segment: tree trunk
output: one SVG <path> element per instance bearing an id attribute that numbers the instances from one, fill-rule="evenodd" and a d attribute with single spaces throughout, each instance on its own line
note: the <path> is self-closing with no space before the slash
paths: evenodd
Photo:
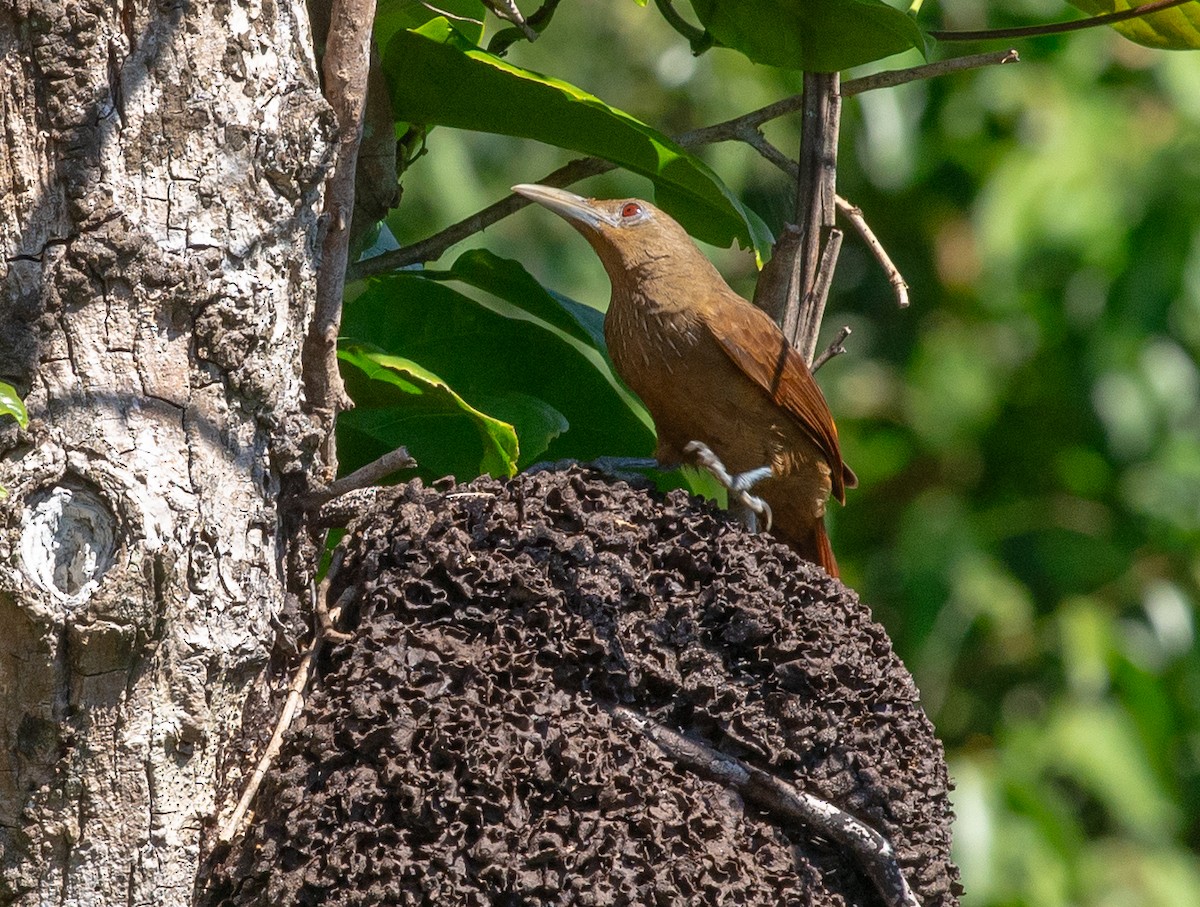
<path id="1" fill-rule="evenodd" d="M 0 904 L 190 904 L 205 834 L 236 797 L 245 754 L 230 746 L 242 726 L 248 695 L 261 684 L 285 596 L 303 581 L 288 571 L 287 544 L 278 517 L 281 493 L 311 473 L 326 426 L 304 414 L 300 353 L 313 305 L 318 204 L 333 123 L 319 90 L 303 0 L 222 3 L 19 0 L 0 7 L 0 246 L 0 376 L 25 393 L 33 421 L 27 432 L 0 425 L 0 482 L 8 491 L 0 516 Z"/>

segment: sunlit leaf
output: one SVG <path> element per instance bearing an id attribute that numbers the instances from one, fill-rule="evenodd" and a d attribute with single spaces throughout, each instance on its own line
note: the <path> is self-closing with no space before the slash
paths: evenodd
<path id="1" fill-rule="evenodd" d="M 1130 40 L 1146 46 L 1163 49 L 1186 50 L 1200 49 L 1200 3 L 1192 2 L 1114 24 L 1112 28 Z M 1127 0 L 1068 0 L 1074 7 L 1093 15 L 1124 11 L 1144 4 Z"/>
<path id="2" fill-rule="evenodd" d="M 446 271 L 432 279 L 421 272 L 400 272 L 367 281 L 346 308 L 341 333 L 347 342 L 367 345 L 420 364 L 443 381 L 474 408 L 513 423 L 521 440 L 521 466 L 527 465 L 527 447 L 541 447 L 545 459 L 592 458 L 600 455 L 645 456 L 653 449 L 653 429 L 644 408 L 615 377 L 600 350 L 526 310 L 488 293 L 471 298 L 448 285 Z M 522 279 L 497 259 L 492 270 L 475 268 L 477 282 L 505 288 L 497 273 L 520 284 Z M 464 277 L 473 270 L 465 267 L 460 274 Z"/>
<path id="3" fill-rule="evenodd" d="M 567 431 L 570 426 L 565 416 L 547 402 L 535 396 L 513 391 L 502 391 L 480 397 L 480 406 L 488 413 L 510 424 L 516 430 L 520 445 L 518 470 L 537 463 L 553 441 Z"/>
<path id="4" fill-rule="evenodd" d="M 545 288 L 517 261 L 500 257 L 485 249 L 472 249 L 461 255 L 447 271 L 424 270 L 425 276 L 438 280 L 457 280 L 486 291 L 522 309 L 544 322 L 598 349 L 604 349 L 602 330 L 603 313 L 568 299 L 553 294 Z"/>
<path id="5" fill-rule="evenodd" d="M 0 382 L 0 416 L 12 416 L 24 430 L 28 425 L 28 414 L 24 404 L 14 387 L 5 382 Z"/>
<path id="6" fill-rule="evenodd" d="M 339 358 L 348 369 L 343 369 L 356 408 L 342 415 L 338 431 L 350 437 L 361 435 L 357 451 L 353 442 L 340 445 L 339 452 L 366 463 L 390 449 L 405 446 L 425 471 L 434 466 L 436 474 L 465 456 L 467 465 L 445 471 L 465 478 L 485 473 L 495 476 L 510 476 L 516 472 L 518 440 L 514 427 L 471 406 L 439 376 L 412 360 L 351 344 L 339 351 Z M 464 444 L 461 435 L 473 429 L 478 444 Z M 368 449 L 376 446 L 362 443 L 365 438 L 375 442 L 380 449 Z M 343 463 L 344 468 L 353 469 L 362 463 Z"/>
<path id="7" fill-rule="evenodd" d="M 446 19 L 435 19 L 415 31 L 399 31 L 389 40 L 384 59 L 394 112 L 400 120 L 427 125 L 440 125 L 526 138 L 604 158 L 654 181 L 657 201 L 698 238 L 715 245 L 728 246 L 736 240 L 755 251 L 760 260 L 766 256 L 772 237 L 762 221 L 738 201 L 709 167 L 655 129 L 566 82 L 519 68 L 479 49 Z"/>
<path id="8" fill-rule="evenodd" d="M 432 19 L 442 17 L 453 17 L 456 28 L 470 40 L 477 43 L 482 38 L 486 8 L 480 0 L 446 0 L 431 4 L 420 0 L 378 0 L 374 26 L 373 37 L 379 48 L 386 48 L 390 40 L 398 31 L 420 27 Z"/>
<path id="9" fill-rule="evenodd" d="M 834 72 L 915 48 L 925 53 L 925 39 L 912 17 L 878 0 L 691 0 L 691 4 L 701 22 L 712 36 L 723 45 L 738 50 L 755 62 L 789 69 Z"/>

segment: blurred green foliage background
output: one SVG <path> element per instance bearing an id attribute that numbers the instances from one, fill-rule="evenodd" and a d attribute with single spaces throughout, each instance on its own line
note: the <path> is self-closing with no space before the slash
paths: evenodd
<path id="1" fill-rule="evenodd" d="M 1200 572 L 1200 54 L 1154 52 L 1100 29 L 1015 43 L 1023 62 L 862 95 L 846 102 L 838 190 L 860 207 L 912 287 L 913 308 L 898 311 L 885 277 L 851 231 L 847 236 L 823 335 L 850 324 L 849 351 L 819 374 L 861 485 L 832 517 L 832 536 L 846 582 L 870 604 L 915 676 L 947 751 L 956 787 L 956 857 L 963 869 L 966 905 L 1200 905 L 1200 652 L 1195 629 Z M 798 92 L 801 78 L 718 48 L 698 58 L 652 7 L 567 0 L 538 43 L 513 45 L 508 61 L 565 79 L 670 134 L 717 122 Z M 426 154 L 405 174 L 398 241 L 414 242 L 498 199 L 512 183 L 536 181 L 572 155 L 534 142 L 439 128 L 429 134 Z M 531 208 L 453 250 L 482 247 L 522 262 L 545 286 L 602 309 L 608 282 L 587 244 L 556 220 Z M 705 148 L 701 156 L 775 229 L 793 202 L 783 176 L 742 145 Z M 944 9 L 947 24 L 963 28 L 1064 19 L 1064 7 L 1036 0 L 1004 4 L 965 0 Z M 708 249 L 737 290 L 752 293 L 755 263 L 745 251 Z M 647 195 L 647 181 L 617 172 L 580 185 L 585 195 Z M 800 127 L 794 116 L 766 128 L 776 145 L 795 153 Z M 935 58 L 1003 46 L 935 47 Z M 885 60 L 888 69 L 921 62 L 912 52 Z"/>

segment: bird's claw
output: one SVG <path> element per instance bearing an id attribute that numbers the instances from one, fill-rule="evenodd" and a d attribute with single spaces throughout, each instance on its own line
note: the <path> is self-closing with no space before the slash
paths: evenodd
<path id="1" fill-rule="evenodd" d="M 751 532 L 757 532 L 757 518 L 762 517 L 765 531 L 771 530 L 773 519 L 772 510 L 765 500 L 748 492 L 758 482 L 772 475 L 771 467 L 765 466 L 743 472 L 732 476 L 723 463 L 709 447 L 702 442 L 692 441 L 685 446 L 684 452 L 694 459 L 695 463 L 712 474 L 716 480 L 728 490 L 732 509 L 737 510 Z"/>
<path id="2" fill-rule="evenodd" d="M 762 517 L 765 531 L 770 531 L 773 521 L 773 513 L 768 503 L 760 497 L 749 493 L 749 489 L 758 482 L 772 475 L 772 468 L 764 466 L 741 473 L 733 477 L 733 484 L 729 488 L 730 493 L 748 512 L 751 524 L 749 528 L 753 531 L 758 531 L 753 519 L 755 515 Z"/>

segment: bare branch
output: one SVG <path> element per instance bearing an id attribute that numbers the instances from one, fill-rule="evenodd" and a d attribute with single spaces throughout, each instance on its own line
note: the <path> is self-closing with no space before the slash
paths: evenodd
<path id="1" fill-rule="evenodd" d="M 376 4 L 374 0 L 334 0 L 323 62 L 326 97 L 337 119 L 338 131 L 333 169 L 326 183 L 324 209 L 326 220 L 312 321 L 305 340 L 302 358 L 305 394 L 309 405 L 329 429 L 321 450 L 327 467 L 336 469 L 336 454 L 332 428 L 337 414 L 352 405 L 345 391 L 337 363 L 337 338 L 340 326 L 344 284 L 349 257 L 348 246 L 354 202 L 355 172 L 367 91 L 371 36 Z"/>
<path id="2" fill-rule="evenodd" d="M 346 476 L 330 484 L 325 490 L 330 499 L 343 495 L 351 491 L 377 484 L 392 473 L 402 469 L 414 468 L 418 465 L 416 460 L 412 458 L 405 447 L 400 447 L 387 453 Z"/>
<path id="3" fill-rule="evenodd" d="M 799 165 L 782 151 L 771 143 L 757 127 L 745 126 L 738 133 L 736 137 L 749 145 L 763 157 L 785 173 L 794 181 L 799 178 Z"/>
<path id="4" fill-rule="evenodd" d="M 355 280 L 438 259 L 449 248 L 527 206 L 530 202 L 522 196 L 511 195 L 422 241 L 350 265 L 347 280 Z M 731 119 L 680 134 L 675 140 L 682 148 L 691 149 L 727 141 L 743 141 L 748 143 L 795 179 L 798 165 L 769 143 L 757 130 L 765 123 L 802 109 L 803 95 L 797 94 Z M 841 90 L 843 97 L 887 84 L 888 78 L 896 78 L 896 84 L 918 78 L 926 78 L 984 65 L 1013 61 L 1012 50 L 999 54 L 982 54 L 959 58 L 964 62 L 960 64 L 953 60 L 893 73 L 883 73 L 845 83 Z M 584 179 L 616 169 L 616 165 L 593 156 L 575 160 L 535 181 L 542 184 L 562 188 Z"/>
<path id="5" fill-rule="evenodd" d="M 885 272 L 893 288 L 899 308 L 907 308 L 910 303 L 907 283 L 866 221 L 861 209 L 838 195 L 835 200 L 839 212 L 849 220 L 866 243 Z"/>
<path id="6" fill-rule="evenodd" d="M 853 331 L 848 325 L 844 325 L 823 352 L 814 359 L 810 369 L 814 374 L 827 362 L 831 359 L 847 352 L 844 343 Z"/>
<path id="7" fill-rule="evenodd" d="M 805 96 L 795 210 L 795 220 L 801 231 L 800 242 L 794 253 L 798 256 L 797 279 L 789 283 L 782 328 L 792 345 L 804 354 L 806 362 L 811 362 L 829 287 L 829 277 L 822 278 L 822 268 L 835 266 L 841 236 L 836 237 L 836 248 L 829 248 L 833 243 L 832 231 L 835 215 L 835 194 L 840 111 L 839 74 L 806 72 L 804 76 Z"/>
<path id="8" fill-rule="evenodd" d="M 999 65 L 1020 62 L 1018 53 L 1014 48 L 1003 51 L 978 54 L 952 58 L 906 69 L 886 71 L 847 81 L 841 86 L 841 96 L 845 98 L 871 90 L 892 87 L 912 81 L 928 79 L 967 70 L 993 65 Z"/>
<path id="9" fill-rule="evenodd" d="M 800 311 L 805 320 L 802 324 L 799 336 L 806 339 L 806 345 L 798 348 L 811 368 L 831 285 L 844 236 L 840 229 L 833 227 L 828 230 L 825 244 L 822 249 L 814 285 L 809 298 L 805 299 Z"/>
<path id="10" fill-rule="evenodd" d="M 651 741 L 673 762 L 699 775 L 736 790 L 743 799 L 754 803 L 776 816 L 799 822 L 850 851 L 889 907 L 920 907 L 919 902 L 905 879 L 891 843 L 880 833 L 835 805 L 802 791 L 775 775 L 764 771 L 649 719 L 624 706 L 614 705 L 607 710 L 617 723 L 636 731 Z"/>
<path id="11" fill-rule="evenodd" d="M 526 206 L 531 203 L 526 197 L 511 194 L 461 221 L 418 243 L 364 260 L 351 266 L 347 275 L 347 280 L 355 280 L 437 259 L 449 248 Z M 539 180 L 541 184 L 557 187 L 565 187 L 585 178 L 614 170 L 616 165 L 595 157 L 575 159 Z"/>
<path id="12" fill-rule="evenodd" d="M 803 105 L 803 94 L 797 94 L 778 101 L 759 109 L 726 121 L 689 131 L 678 136 L 676 140 L 682 147 L 691 148 L 726 141 L 738 140 L 742 138 L 741 131 L 746 128 L 756 128 L 772 120 L 801 109 Z"/>
<path id="13" fill-rule="evenodd" d="M 899 308 L 907 308 L 910 303 L 907 283 L 866 221 L 861 209 L 841 197 L 835 195 L 837 210 L 850 221 L 866 243 L 885 272 L 893 288 Z M 798 165 L 772 144 L 757 130 L 748 129 L 744 141 L 756 150 L 765 158 L 795 179 L 797 175 Z M 775 305 L 767 306 L 765 294 L 761 296 L 756 292 L 755 303 L 774 317 L 783 307 Z M 786 251 L 786 245 L 780 242 L 775 251 L 775 255 Z"/>
<path id="14" fill-rule="evenodd" d="M 400 447 L 385 454 L 348 475 L 331 483 L 327 486 L 309 493 L 300 498 L 298 505 L 305 509 L 319 508 L 332 500 L 357 490 L 378 484 L 382 480 L 398 470 L 416 467 L 417 463 L 410 455 L 405 447 Z"/>

